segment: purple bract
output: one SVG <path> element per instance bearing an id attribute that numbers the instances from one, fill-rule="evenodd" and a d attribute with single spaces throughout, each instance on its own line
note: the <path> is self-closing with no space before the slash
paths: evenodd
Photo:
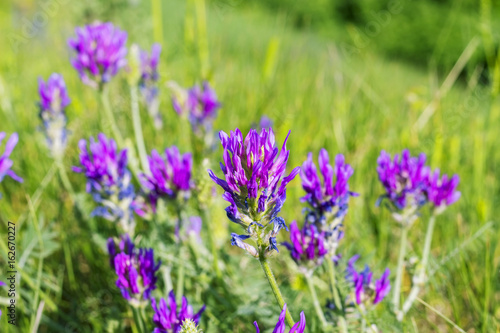
<path id="1" fill-rule="evenodd" d="M 441 209 L 454 203 L 460 198 L 461 194 L 457 189 L 459 183 L 459 179 L 458 175 L 455 175 L 450 178 L 445 174 L 440 178 L 440 172 L 438 168 L 435 171 L 429 174 L 428 180 L 426 188 L 427 199 L 434 204 L 435 207 Z"/>
<path id="2" fill-rule="evenodd" d="M 178 310 L 174 292 L 170 291 L 168 298 L 168 302 L 163 298 L 157 303 L 155 299 L 152 299 L 152 305 L 154 312 L 153 321 L 155 325 L 154 333 L 175 333 L 179 332 L 184 321 L 187 319 L 193 320 L 196 325 L 198 324 L 201 316 L 205 309 L 204 305 L 195 315 L 191 305 L 189 305 L 187 300 L 183 295 L 181 307 Z"/>
<path id="3" fill-rule="evenodd" d="M 285 304 L 282 311 L 280 315 L 277 323 L 273 331 L 273 333 L 285 333 L 286 327 L 285 319 L 286 311 L 286 304 Z M 306 328 L 306 321 L 305 317 L 304 312 L 300 312 L 300 320 L 290 329 L 288 333 L 304 333 Z M 260 333 L 260 329 L 257 322 L 255 320 L 254 325 L 256 329 L 256 333 Z"/>
<path id="4" fill-rule="evenodd" d="M 95 88 L 101 88 L 104 83 L 108 82 L 111 78 L 117 74 L 120 69 L 126 65 L 127 47 L 126 49 L 127 33 L 116 28 L 113 24 L 109 23 L 95 23 L 82 27 L 75 28 L 76 37 L 72 39 L 68 40 L 68 45 L 76 52 L 75 56 L 72 60 L 72 65 L 78 72 L 82 81 L 86 84 Z"/>

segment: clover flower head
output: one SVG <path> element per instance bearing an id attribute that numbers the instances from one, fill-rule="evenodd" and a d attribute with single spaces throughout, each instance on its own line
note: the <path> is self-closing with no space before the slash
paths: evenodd
<path id="1" fill-rule="evenodd" d="M 131 176 L 130 172 L 127 168 L 127 150 L 118 151 L 116 143 L 113 139 L 108 139 L 102 132 L 98 137 L 97 141 L 91 137 L 88 143 L 83 139 L 79 141 L 80 153 L 80 166 L 73 166 L 73 172 L 82 173 L 87 177 L 87 183 L 86 188 L 88 193 L 92 194 L 93 198 L 100 205 L 93 211 L 92 215 L 101 216 L 112 221 L 119 221 L 121 225 L 126 233 L 133 234 L 134 225 L 133 218 L 135 192 L 133 184 L 131 182 Z"/>
<path id="2" fill-rule="evenodd" d="M 67 117 L 64 109 L 69 105 L 70 101 L 63 77 L 59 74 L 53 73 L 45 83 L 40 77 L 39 82 L 39 89 L 40 101 L 39 106 L 40 110 L 39 114 L 43 124 L 43 128 L 47 141 L 48 146 L 53 156 L 60 159 L 67 145 Z"/>
<path id="3" fill-rule="evenodd" d="M 391 287 L 389 278 L 390 270 L 386 268 L 380 279 L 373 281 L 373 271 L 372 273 L 367 265 L 362 272 L 355 269 L 355 262 L 359 259 L 359 255 L 355 255 L 349 260 L 347 269 L 346 270 L 346 279 L 352 283 L 354 295 L 354 301 L 359 305 L 369 306 L 370 305 L 375 305 L 381 302 L 386 297 L 389 292 Z"/>
<path id="4" fill-rule="evenodd" d="M 101 23 L 97 22 L 86 26 L 75 28 L 76 37 L 68 40 L 68 44 L 75 52 L 75 56 L 72 60 L 73 67 L 77 70 L 82 81 L 86 84 L 94 88 L 101 88 L 102 85 L 110 81 L 126 63 L 127 47 L 126 48 L 127 33 L 117 28 L 111 23 Z"/>
<path id="5" fill-rule="evenodd" d="M 434 172 L 430 173 L 428 177 L 426 189 L 427 199 L 435 206 L 438 211 L 442 211 L 448 206 L 456 202 L 460 198 L 461 194 L 457 189 L 459 182 L 459 175 L 453 175 L 450 179 L 445 173 L 441 178 L 439 169 L 436 169 Z"/>
<path id="6" fill-rule="evenodd" d="M 156 287 L 157 278 L 156 274 L 162 261 L 155 262 L 153 249 L 139 248 L 141 249 L 132 249 L 130 253 L 121 252 L 117 254 L 114 259 L 114 268 L 118 277 L 116 283 L 124 298 L 128 300 L 133 306 L 139 306 L 150 301 L 151 293 Z"/>
<path id="7" fill-rule="evenodd" d="M 326 246 L 325 232 L 320 232 L 314 224 L 306 223 L 301 230 L 297 225 L 297 221 L 293 221 L 290 225 L 290 238 L 291 242 L 282 244 L 290 251 L 292 258 L 300 267 L 306 271 L 310 271 L 321 264 L 325 255 L 328 253 Z"/>
<path id="8" fill-rule="evenodd" d="M 182 303 L 178 309 L 174 292 L 170 291 L 167 301 L 163 298 L 157 303 L 155 299 L 152 299 L 152 305 L 154 312 L 153 321 L 155 325 L 154 333 L 180 333 L 183 323 L 188 319 L 192 320 L 196 326 L 198 325 L 201 316 L 205 309 L 205 305 L 195 314 L 191 305 L 189 305 L 186 297 L 182 296 Z"/>
<path id="9" fill-rule="evenodd" d="M 139 176 L 142 184 L 149 192 L 149 196 L 151 204 L 155 208 L 160 198 L 171 200 L 179 198 L 186 199 L 190 197 L 190 192 L 193 188 L 192 171 L 192 157 L 190 153 L 181 154 L 175 145 L 166 149 L 164 158 L 154 149 L 148 158 L 150 173 L 144 173 Z"/>
<path id="10" fill-rule="evenodd" d="M 300 318 L 299 322 L 295 323 L 294 326 L 290 329 L 288 333 L 304 333 L 306 328 L 306 321 L 305 317 L 304 312 L 300 312 Z M 277 323 L 273 331 L 273 333 L 285 333 L 286 327 L 285 319 L 286 311 L 286 304 L 285 304 L 282 311 L 280 315 Z M 260 329 L 257 322 L 255 320 L 254 325 L 256 329 L 256 333 L 260 333 Z"/>
<path id="11" fill-rule="evenodd" d="M 159 109 L 159 97 L 158 95 L 159 91 L 158 86 L 159 74 L 158 69 L 159 59 L 161 52 L 161 45 L 157 43 L 154 43 L 149 54 L 147 51 L 141 50 L 139 55 L 140 59 L 141 77 L 139 83 L 139 87 L 144 101 L 147 107 L 149 114 L 153 117 L 156 128 L 161 129 L 163 125 L 163 121 Z"/>
<path id="12" fill-rule="evenodd" d="M 0 154 L 0 182 L 2 182 L 5 177 L 8 176 L 14 180 L 18 182 L 23 182 L 23 179 L 16 174 L 11 168 L 14 163 L 9 157 L 12 152 L 18 141 L 18 133 L 13 133 L 8 140 L 5 146 L 4 152 Z M 0 132 L 0 145 L 6 136 L 6 132 Z"/>
<path id="13" fill-rule="evenodd" d="M 426 161 L 426 157 L 423 153 L 416 157 L 412 157 L 406 148 L 400 155 L 396 154 L 392 160 L 388 153 L 382 151 L 377 161 L 378 165 L 377 170 L 379 179 L 386 191 L 384 197 L 388 198 L 396 210 L 413 209 L 417 209 L 426 203 L 425 193 L 425 189 L 426 182 L 429 172 L 429 168 L 425 165 Z"/>
<path id="14" fill-rule="evenodd" d="M 290 152 L 286 148 L 287 136 L 280 151 L 276 144 L 273 129 L 264 129 L 259 133 L 252 128 L 244 140 L 240 130 L 237 129 L 229 135 L 221 131 L 219 136 L 224 150 L 223 157 L 224 163 L 221 163 L 221 169 L 224 175 L 224 179 L 219 178 L 209 169 L 209 174 L 213 181 L 225 191 L 223 198 L 231 204 L 226 208 L 227 217 L 232 221 L 241 225 L 248 235 L 260 244 L 267 244 L 265 249 L 261 248 L 256 252 L 267 255 L 277 248 L 275 238 L 280 229 L 287 229 L 284 219 L 278 216 L 286 198 L 286 186 L 299 172 L 299 167 L 293 169 L 289 175 L 285 177 L 286 167 Z M 234 242 L 236 246 L 240 242 Z"/>
<path id="15" fill-rule="evenodd" d="M 206 80 L 201 87 L 197 84 L 186 90 L 178 87 L 174 87 L 175 93 L 172 99 L 172 104 L 175 111 L 180 115 L 186 115 L 191 124 L 194 132 L 199 135 L 206 133 L 211 132 L 212 124 L 217 115 L 217 111 L 221 106 L 214 89 L 210 85 Z"/>

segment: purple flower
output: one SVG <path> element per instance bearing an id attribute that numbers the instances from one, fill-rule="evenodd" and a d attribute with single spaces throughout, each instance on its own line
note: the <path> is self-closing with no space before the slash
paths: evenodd
<path id="1" fill-rule="evenodd" d="M 174 292 L 170 291 L 168 298 L 168 303 L 163 297 L 157 305 L 156 299 L 152 299 L 152 305 L 154 312 L 153 321 L 155 325 L 154 333 L 175 333 L 179 332 L 184 321 L 187 319 L 192 319 L 197 326 L 201 316 L 205 309 L 205 304 L 195 315 L 191 305 L 189 305 L 187 299 L 183 296 L 181 305 L 179 310 L 177 310 L 177 305 Z"/>
<path id="2" fill-rule="evenodd" d="M 108 139 L 105 135 L 100 133 L 96 142 L 91 136 L 88 148 L 87 141 L 83 139 L 79 141 L 80 153 L 80 162 L 81 166 L 72 168 L 74 172 L 80 173 L 84 173 L 87 179 L 87 192 L 92 194 L 94 199 L 100 206 L 94 210 L 93 215 L 102 216 L 113 221 L 119 221 L 122 228 L 125 233 L 133 234 L 134 227 L 133 216 L 135 193 L 131 178 L 130 172 L 127 168 L 127 150 L 118 151 L 116 143 L 113 139 Z"/>
<path id="3" fill-rule="evenodd" d="M 355 267 L 355 262 L 359 259 L 359 255 L 355 255 L 349 260 L 346 272 L 346 279 L 352 283 L 354 291 L 354 300 L 358 305 L 365 304 L 377 304 L 382 301 L 389 292 L 391 288 L 389 278 L 390 270 L 386 269 L 380 279 L 373 281 L 373 274 L 367 265 L 363 271 L 357 271 Z"/>
<path id="4" fill-rule="evenodd" d="M 72 65 L 78 72 L 83 82 L 88 85 L 94 88 L 101 88 L 103 84 L 108 82 L 111 78 L 117 74 L 120 69 L 126 65 L 127 47 L 126 49 L 127 33 L 116 28 L 113 24 L 109 23 L 96 23 L 75 29 L 76 38 L 68 40 L 68 44 L 76 53 L 75 58 L 72 59 Z"/>
<path id="5" fill-rule="evenodd" d="M 146 249 L 143 248 L 134 250 L 129 253 L 121 252 L 114 257 L 114 268 L 118 277 L 116 283 L 117 287 L 121 290 L 123 297 L 135 306 L 141 305 L 145 301 L 149 301 L 151 292 L 156 288 L 157 277 L 156 274 L 162 261 L 155 262 L 153 249 Z"/>
<path id="6" fill-rule="evenodd" d="M 23 182 L 23 179 L 16 174 L 16 173 L 10 169 L 13 165 L 13 161 L 9 157 L 12 152 L 18 141 L 18 133 L 13 133 L 8 140 L 5 147 L 3 154 L 0 154 L 0 182 L 2 182 L 6 175 L 18 182 Z M 0 145 L 6 136 L 6 132 L 0 132 Z"/>
<path id="7" fill-rule="evenodd" d="M 460 197 L 461 193 L 457 191 L 457 187 L 459 183 L 459 179 L 458 175 L 455 175 L 450 178 L 445 174 L 440 179 L 440 172 L 438 168 L 434 172 L 430 173 L 427 180 L 426 189 L 427 199 L 434 204 L 435 207 L 439 209 L 443 209 L 457 201 Z"/>
<path id="8" fill-rule="evenodd" d="M 125 234 L 121 236 L 121 240 L 119 244 L 119 248 L 120 252 L 122 252 L 126 254 L 132 254 L 134 250 L 135 246 L 135 245 L 130 238 L 128 234 Z M 108 238 L 107 244 L 108 252 L 110 259 L 110 265 L 114 270 L 115 268 L 115 258 L 117 254 L 116 244 L 114 239 L 112 238 Z"/>
<path id="9" fill-rule="evenodd" d="M 280 315 L 277 323 L 273 331 L 273 333 L 285 333 L 286 327 L 285 319 L 286 311 L 286 304 L 285 304 L 282 311 Z M 296 323 L 295 324 L 289 331 L 289 333 L 304 333 L 305 331 L 306 325 L 306 321 L 305 316 L 303 310 L 300 314 L 300 321 Z M 254 325 L 256 329 L 256 333 L 260 333 L 260 330 L 257 322 L 255 320 Z"/>
<path id="10" fill-rule="evenodd" d="M 283 219 L 277 216 L 286 199 L 286 186 L 296 176 L 300 169 L 298 166 L 289 175 L 285 177 L 286 167 L 290 152 L 286 148 L 287 135 L 280 152 L 276 144 L 273 129 L 262 130 L 260 134 L 255 130 L 251 130 L 243 141 L 241 130 L 237 129 L 228 136 L 225 132 L 221 131 L 219 135 L 224 151 L 223 157 L 224 161 L 221 165 L 221 169 L 224 175 L 224 179 L 217 178 L 211 169 L 208 173 L 215 183 L 225 190 L 223 198 L 231 204 L 226 209 L 228 218 L 232 221 L 241 225 L 254 240 L 261 244 L 269 244 L 270 248 L 265 253 L 269 253 L 274 247 L 272 237 L 275 237 L 279 230 L 286 227 Z"/>
<path id="11" fill-rule="evenodd" d="M 139 87 L 142 95 L 147 107 L 149 113 L 153 118 L 156 126 L 159 130 L 163 125 L 161 115 L 159 112 L 158 83 L 159 76 L 158 69 L 159 59 L 161 51 L 161 45 L 156 43 L 152 47 L 150 55 L 147 51 L 141 51 L 140 54 L 141 76 Z"/>
<path id="12" fill-rule="evenodd" d="M 64 152 L 67 142 L 67 131 L 66 127 L 67 123 L 67 119 L 65 109 L 70 103 L 65 83 L 62 76 L 54 72 L 45 83 L 40 77 L 39 79 L 40 111 L 39 115 L 42 120 L 45 134 L 47 139 L 47 143 L 54 157 L 60 158 Z"/>
<path id="13" fill-rule="evenodd" d="M 429 172 L 429 168 L 425 166 L 426 160 L 425 154 L 420 154 L 418 158 L 411 156 L 409 151 L 406 148 L 401 155 L 396 154 L 391 161 L 391 156 L 384 151 L 382 151 L 377 161 L 378 165 L 377 170 L 380 182 L 382 183 L 386 191 L 386 196 L 397 210 L 402 210 L 409 207 L 419 207 L 426 203 L 425 188 L 426 182 Z"/>
<path id="14" fill-rule="evenodd" d="M 291 255 L 295 262 L 301 267 L 307 270 L 312 269 L 321 264 L 325 255 L 328 253 L 325 243 L 326 243 L 325 234 L 324 232 L 319 232 L 317 228 L 312 224 L 305 223 L 302 229 L 299 229 L 295 220 L 290 225 L 290 237 L 291 243 L 283 243 L 291 253 Z"/>
<path id="15" fill-rule="evenodd" d="M 193 187 L 192 174 L 192 158 L 190 153 L 180 154 L 177 146 L 173 146 L 165 150 L 165 157 L 161 156 L 156 150 L 152 151 L 151 156 L 148 157 L 150 172 L 149 174 L 141 174 L 140 177 L 143 186 L 149 190 L 149 195 L 152 206 L 155 207 L 159 198 L 171 199 L 175 199 L 179 197 L 186 198 L 190 197 L 190 191 Z"/>
<path id="16" fill-rule="evenodd" d="M 210 87 L 209 83 L 205 81 L 202 86 L 196 85 L 189 89 L 185 90 L 177 88 L 177 94 L 172 99 L 172 103 L 175 111 L 180 115 L 187 115 L 194 131 L 197 134 L 209 133 L 211 130 L 213 122 L 221 105 L 217 98 L 215 91 Z"/>
<path id="17" fill-rule="evenodd" d="M 357 194 L 349 191 L 348 181 L 353 174 L 353 170 L 350 165 L 345 163 L 345 159 L 342 154 L 338 154 L 335 159 L 335 166 L 330 165 L 328 152 L 324 149 L 321 149 L 318 160 L 319 164 L 319 168 L 324 182 L 320 180 L 315 163 L 313 162 L 312 153 L 309 153 L 307 160 L 303 163 L 300 174 L 302 182 L 302 186 L 306 193 L 302 200 L 309 203 L 312 208 L 310 217 L 320 224 L 324 224 L 324 222 L 330 216 L 342 218 L 347 212 L 349 196 L 357 196 Z"/>

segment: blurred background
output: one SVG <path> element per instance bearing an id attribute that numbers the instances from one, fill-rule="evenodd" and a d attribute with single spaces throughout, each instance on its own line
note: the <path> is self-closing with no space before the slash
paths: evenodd
<path id="1" fill-rule="evenodd" d="M 188 135 L 172 108 L 167 82 L 174 81 L 184 87 L 209 79 L 223 105 L 214 127 L 227 132 L 238 127 L 245 133 L 265 115 L 273 121 L 279 143 L 291 129 L 289 168 L 302 164 L 310 150 L 315 156 L 322 146 L 332 154 L 343 153 L 355 171 L 350 188 L 361 196 L 352 200 L 346 223 L 346 236 L 341 247 L 347 258 L 358 252 L 377 271 L 395 267 L 399 229 L 385 210 L 374 205 L 383 188 L 377 181 L 376 160 L 382 148 L 393 155 L 407 147 L 415 155 L 426 152 L 432 167 L 460 176 L 461 199 L 438 219 L 433 247 L 431 286 L 420 297 L 467 332 L 492 332 L 500 330 L 499 231 L 497 221 L 500 211 L 499 150 L 500 102 L 500 4 L 491 0 L 312 0 L 308 1 L 272 0 L 243 1 L 239 0 L 114 0 L 104 1 L 32 0 L 0 1 L 0 131 L 19 133 L 20 141 L 12 156 L 15 171 L 25 179 L 23 185 L 6 178 L 0 185 L 0 234 L 0 277 L 6 266 L 6 220 L 18 222 L 18 261 L 20 276 L 19 329 L 23 332 L 90 332 L 113 331 L 125 307 L 114 285 L 102 237 L 94 235 L 106 222 L 80 214 L 61 186 L 39 128 L 37 81 L 55 72 L 63 74 L 72 101 L 67 111 L 71 133 L 64 163 L 68 169 L 78 161 L 77 141 L 99 133 L 100 103 L 96 92 L 81 83 L 71 64 L 67 39 L 74 35 L 74 28 L 96 21 L 110 21 L 129 33 L 128 44 L 136 43 L 148 50 L 155 41 L 163 45 L 160 67 L 160 109 L 165 121 L 163 130 L 157 130 L 143 108 L 143 127 L 148 151 L 178 144 L 182 152 L 189 150 Z M 251 324 L 257 317 L 275 319 L 261 272 L 251 272 L 254 262 L 229 245 L 230 226 L 223 211 L 224 204 L 220 199 L 212 209 L 213 218 L 221 221 L 215 238 L 233 278 L 221 287 L 193 271 L 187 288 L 195 304 L 207 303 L 209 310 L 203 322 L 207 332 L 253 332 Z M 384 332 L 455 332 L 454 328 L 429 308 L 419 303 L 402 326 L 396 325 L 379 310 Z M 122 132 L 133 137 L 127 84 L 123 72 L 110 84 L 111 103 Z M 276 259 L 277 275 L 295 309 L 310 301 L 296 297 L 305 286 L 294 274 L 291 262 L 284 253 Z M 302 220 L 299 199 L 303 194 L 298 178 L 291 184 L 283 215 L 287 221 Z M 422 248 L 427 210 L 410 232 L 410 254 Z M 81 200 L 89 206 L 82 177 L 70 173 L 70 179 Z M 18 332 L 1 317 L 1 331 Z M 218 146 L 211 162 L 216 168 L 222 152 Z M 405 276 L 403 290 L 410 288 L 409 276 Z M 72 262 L 73 277 L 67 273 L 67 262 Z M 231 289 L 235 299 L 227 301 L 227 289 Z M 9 301 L 1 292 L 0 305 Z"/>

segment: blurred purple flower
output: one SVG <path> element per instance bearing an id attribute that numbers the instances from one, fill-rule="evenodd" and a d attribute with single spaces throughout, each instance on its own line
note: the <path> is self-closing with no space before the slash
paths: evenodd
<path id="1" fill-rule="evenodd" d="M 168 303 L 163 297 L 157 305 L 156 299 L 152 299 L 152 305 L 154 312 L 153 321 L 155 325 L 154 333 L 175 333 L 179 332 L 184 321 L 187 319 L 192 319 L 197 326 L 201 316 L 205 309 L 205 304 L 195 315 L 191 305 L 189 305 L 187 299 L 183 296 L 181 305 L 179 310 L 177 310 L 177 305 L 174 292 L 170 291 L 168 298 Z"/>
<path id="2" fill-rule="evenodd" d="M 45 83 L 40 77 L 39 79 L 40 111 L 39 115 L 42 120 L 47 141 L 48 146 L 53 156 L 57 158 L 60 158 L 64 152 L 67 142 L 67 131 L 66 127 L 67 123 L 67 119 L 65 109 L 70 103 L 65 83 L 62 76 L 54 72 Z"/>
<path id="3" fill-rule="evenodd" d="M 137 306 L 144 304 L 144 301 L 149 301 L 151 292 L 156 288 L 157 277 L 156 274 L 162 261 L 155 262 L 153 249 L 146 249 L 142 248 L 133 250 L 128 254 L 124 252 L 119 253 L 115 256 L 114 263 L 114 268 L 118 278 L 116 282 L 117 287 L 121 290 L 123 297 L 129 301 L 132 305 Z"/>
<path id="4" fill-rule="evenodd" d="M 338 154 L 335 158 L 335 166 L 330 165 L 329 154 L 325 149 L 321 149 L 318 157 L 319 167 L 323 180 L 323 184 L 321 181 L 317 171 L 316 165 L 313 161 L 312 157 L 312 153 L 309 153 L 307 160 L 303 163 L 300 174 L 302 182 L 302 186 L 306 193 L 302 200 L 310 204 L 312 209 L 310 218 L 314 219 L 313 223 L 324 224 L 328 214 L 336 218 L 343 218 L 347 212 L 349 197 L 359 195 L 349 190 L 348 181 L 353 174 L 353 170 L 351 166 L 345 163 L 345 159 L 342 154 Z"/>
<path id="5" fill-rule="evenodd" d="M 193 187 L 192 174 L 192 158 L 190 153 L 181 154 L 176 146 L 165 149 L 165 157 L 161 156 L 155 149 L 148 158 L 150 171 L 150 174 L 141 174 L 140 179 L 143 186 L 149 190 L 149 197 L 154 210 L 159 198 L 174 199 L 181 197 L 187 199 L 190 195 L 190 191 Z"/>
<path id="6" fill-rule="evenodd" d="M 391 288 L 389 278 L 390 270 L 386 269 L 380 279 L 373 282 L 373 274 L 367 265 L 363 271 L 357 271 L 355 267 L 355 262 L 359 259 L 359 255 L 355 255 L 349 260 L 346 272 L 346 279 L 353 284 L 354 290 L 355 301 L 358 305 L 371 303 L 374 305 L 382 301 L 389 292 Z"/>
<path id="7" fill-rule="evenodd" d="M 273 129 L 263 130 L 258 134 L 256 130 L 251 130 L 243 141 L 241 130 L 237 129 L 228 136 L 225 132 L 221 131 L 219 135 L 224 150 L 223 157 L 224 163 L 220 164 L 225 179 L 218 178 L 212 170 L 208 170 L 211 179 L 225 191 L 223 198 L 231 204 L 226 209 L 228 218 L 232 221 L 239 224 L 252 236 L 257 239 L 264 229 L 271 227 L 269 233 L 265 235 L 265 241 L 269 240 L 269 252 L 275 247 L 273 239 L 281 228 L 287 229 L 284 220 L 277 216 L 286 199 L 286 186 L 298 173 L 300 168 L 296 167 L 289 175 L 285 176 L 286 166 L 290 152 L 286 148 L 287 135 L 280 152 L 276 144 Z"/>
<path id="8" fill-rule="evenodd" d="M 273 333 L 285 333 L 286 327 L 285 319 L 286 311 L 286 304 L 285 304 L 281 313 L 279 317 L 279 319 L 273 331 Z M 305 331 L 306 325 L 306 321 L 305 316 L 303 310 L 300 314 L 300 321 L 296 323 L 295 324 L 289 331 L 289 333 L 304 333 Z M 254 325 L 256 329 L 256 333 L 260 333 L 260 330 L 257 322 L 255 320 Z"/>
<path id="9" fill-rule="evenodd" d="M 295 220 L 290 225 L 290 238 L 291 242 L 282 244 L 291 252 L 292 257 L 299 267 L 306 269 L 312 269 L 321 264 L 324 257 L 328 252 L 326 245 L 325 233 L 320 231 L 312 224 L 305 223 L 302 229 L 299 229 Z"/>
<path id="10" fill-rule="evenodd" d="M 0 154 L 0 182 L 2 182 L 6 175 L 18 182 L 23 182 L 23 179 L 16 174 L 16 173 L 10 169 L 13 165 L 13 161 L 9 157 L 12 152 L 18 141 L 18 133 L 13 133 L 8 140 L 5 147 L 3 154 Z M 0 132 L 0 145 L 6 136 L 6 132 Z"/>
<path id="11" fill-rule="evenodd" d="M 142 95 L 147 107 L 149 114 L 153 117 L 156 128 L 161 129 L 163 123 L 161 115 L 159 112 L 158 83 L 159 76 L 158 69 L 159 59 L 161 51 L 161 44 L 155 43 L 152 47 L 150 55 L 147 51 L 141 51 L 140 54 L 141 74 L 141 78 L 139 82 L 139 87 Z"/>
<path id="12" fill-rule="evenodd" d="M 120 252 L 122 252 L 126 254 L 132 254 L 134 250 L 135 246 L 135 245 L 130 238 L 128 234 L 123 234 L 121 238 L 118 248 Z M 108 238 L 107 244 L 108 252 L 110 259 L 110 265 L 114 270 L 115 268 L 115 258 L 117 254 L 117 250 L 115 240 L 112 238 Z"/>
<path id="13" fill-rule="evenodd" d="M 83 139 L 79 141 L 80 153 L 80 166 L 73 166 L 73 171 L 79 173 L 84 173 L 87 179 L 87 183 L 86 188 L 88 193 L 92 194 L 94 199 L 100 206 L 94 210 L 93 215 L 102 216 L 113 221 L 119 221 L 125 233 L 133 234 L 134 226 L 133 217 L 135 193 L 133 184 L 131 182 L 131 176 L 130 172 L 127 168 L 127 150 L 118 151 L 116 143 L 113 139 L 108 139 L 105 135 L 100 133 L 96 142 L 91 136 L 89 143 L 89 147 L 87 147 L 87 141 Z"/>
<path id="14" fill-rule="evenodd" d="M 406 148 L 401 155 L 396 154 L 391 161 L 391 156 L 384 151 L 382 151 L 377 161 L 378 165 L 377 170 L 380 181 L 386 189 L 386 196 L 398 210 L 402 210 L 408 207 L 419 207 L 425 204 L 426 198 L 425 199 L 426 182 L 429 172 L 429 168 L 425 166 L 426 160 L 425 154 L 420 154 L 418 158 L 411 156 L 409 151 Z"/>
<path id="15" fill-rule="evenodd" d="M 457 189 L 459 183 L 459 179 L 458 175 L 455 175 L 450 178 L 445 174 L 440 179 L 440 172 L 438 168 L 434 172 L 430 173 L 427 181 L 426 192 L 428 200 L 433 203 L 436 208 L 444 209 L 445 207 L 450 205 L 457 201 L 460 197 L 461 193 Z"/>
<path id="16" fill-rule="evenodd" d="M 186 115 L 192 126 L 193 130 L 196 134 L 203 134 L 202 131 L 207 133 L 211 132 L 213 122 L 221 105 L 214 90 L 210 87 L 209 83 L 205 81 L 202 86 L 196 85 L 191 88 L 186 90 L 182 89 L 176 89 L 177 93 L 172 98 L 173 109 L 180 115 Z"/>
<path id="17" fill-rule="evenodd" d="M 126 65 L 127 46 L 126 48 L 127 33 L 118 29 L 111 23 L 101 23 L 97 22 L 83 27 L 79 27 L 75 29 L 76 37 L 68 40 L 68 44 L 76 53 L 75 58 L 72 59 L 72 65 L 78 72 L 83 82 L 88 85 L 94 88 L 101 88 L 103 84 L 108 82 L 111 78 L 117 74 L 120 69 Z"/>

